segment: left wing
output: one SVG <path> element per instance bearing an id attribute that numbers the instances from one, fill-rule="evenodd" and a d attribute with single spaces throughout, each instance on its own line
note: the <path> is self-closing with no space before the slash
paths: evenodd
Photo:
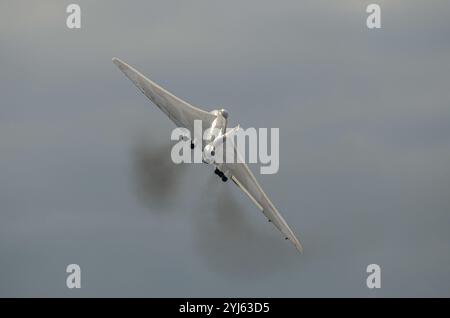
<path id="1" fill-rule="evenodd" d="M 149 99 L 174 122 L 176 126 L 186 128 L 190 131 L 192 138 L 196 138 L 201 141 L 203 136 L 194 136 L 194 120 L 202 120 L 203 129 L 209 128 L 216 117 L 215 115 L 195 107 L 177 97 L 147 78 L 131 66 L 117 58 L 113 58 L 113 61 L 118 67 L 141 91 Z"/>
<path id="2" fill-rule="evenodd" d="M 302 246 L 297 238 L 284 219 L 267 196 L 248 167 L 241 158 L 241 157 L 236 148 L 236 145 L 233 143 L 235 158 L 240 158 L 240 160 L 234 163 L 224 163 L 220 164 L 220 169 L 224 172 L 228 172 L 232 180 L 252 201 L 263 213 L 268 219 L 271 222 L 282 232 L 286 239 L 289 239 L 297 249 L 298 251 L 302 252 L 303 250 Z"/>

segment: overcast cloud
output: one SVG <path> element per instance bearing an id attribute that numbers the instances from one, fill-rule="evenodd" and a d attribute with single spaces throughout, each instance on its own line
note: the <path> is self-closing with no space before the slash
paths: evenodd
<path id="1" fill-rule="evenodd" d="M 368 30 L 365 26 L 367 4 L 377 1 L 348 0 L 344 1 L 77 1 L 82 10 L 82 29 L 67 30 L 65 7 L 73 1 L 5 1 L 0 2 L 0 296 L 110 296 L 191 297 L 198 296 L 251 297 L 354 296 L 363 297 L 450 296 L 450 38 L 450 3 L 446 1 L 378 1 L 382 8 L 382 30 Z M 232 184 L 220 183 L 211 167 L 168 164 L 172 123 L 125 78 L 110 60 L 116 56 L 134 66 L 144 74 L 182 98 L 205 109 L 228 108 L 232 126 L 280 128 L 280 169 L 277 174 L 257 176 L 261 184 L 304 245 L 305 253 L 301 256 Z M 366 265 L 377 262 L 382 268 L 382 289 L 374 291 L 366 288 Z M 72 262 L 82 266 L 82 289 L 67 290 L 65 267 Z"/>

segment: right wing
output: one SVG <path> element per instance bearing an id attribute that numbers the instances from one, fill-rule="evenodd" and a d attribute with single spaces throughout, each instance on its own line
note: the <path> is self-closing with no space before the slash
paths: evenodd
<path id="1" fill-rule="evenodd" d="M 194 136 L 194 120 L 201 120 L 203 129 L 209 128 L 216 117 L 215 115 L 197 108 L 175 96 L 147 78 L 135 69 L 129 65 L 117 58 L 113 58 L 113 61 L 118 67 L 141 91 L 148 98 L 172 120 L 177 126 L 186 128 L 190 131 L 192 138 L 196 138 L 202 141 L 202 136 Z"/>
<path id="2" fill-rule="evenodd" d="M 233 142 L 234 154 L 235 160 L 238 160 L 234 163 L 222 163 L 219 168 L 224 172 L 228 172 L 232 180 L 252 201 L 263 213 L 268 219 L 271 222 L 282 232 L 286 239 L 289 239 L 301 253 L 303 250 L 302 246 L 289 226 L 265 193 L 260 186 L 252 172 L 242 159 L 236 148 L 236 146 Z"/>

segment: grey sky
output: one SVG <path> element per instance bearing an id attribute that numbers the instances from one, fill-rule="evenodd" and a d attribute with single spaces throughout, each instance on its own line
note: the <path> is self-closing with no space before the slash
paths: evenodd
<path id="1" fill-rule="evenodd" d="M 228 296 L 360 296 L 450 296 L 450 89 L 450 2 L 444 1 L 259 1 L 77 1 L 82 7 L 82 30 L 68 30 L 65 25 L 67 1 L 4 1 L 0 5 L 0 296 Z M 280 173 L 257 178 L 305 246 L 305 254 L 299 255 L 232 184 L 221 184 L 208 166 L 173 166 L 164 160 L 169 158 L 171 122 L 136 89 L 110 61 L 116 55 L 191 104 L 210 110 L 223 106 L 230 111 L 230 121 L 243 127 L 280 127 Z M 366 5 L 372 2 L 381 3 L 383 29 L 372 31 L 365 28 Z M 77 262 L 82 268 L 82 289 L 69 291 L 65 286 L 65 265 Z M 366 265 L 377 262 L 382 268 L 382 289 L 374 291 L 365 287 Z"/>

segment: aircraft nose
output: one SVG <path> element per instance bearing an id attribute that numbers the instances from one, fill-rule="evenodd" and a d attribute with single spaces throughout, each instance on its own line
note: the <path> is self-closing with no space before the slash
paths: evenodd
<path id="1" fill-rule="evenodd" d="M 221 109 L 221 113 L 224 118 L 228 119 L 229 114 L 227 110 L 225 109 Z"/>

